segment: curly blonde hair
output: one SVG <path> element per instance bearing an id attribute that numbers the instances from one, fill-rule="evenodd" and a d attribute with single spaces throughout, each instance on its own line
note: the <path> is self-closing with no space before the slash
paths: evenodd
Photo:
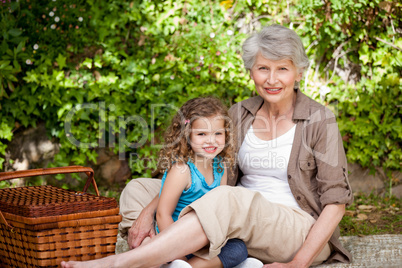
<path id="1" fill-rule="evenodd" d="M 225 135 L 225 148 L 217 155 L 222 157 L 222 162 L 224 162 L 227 169 L 235 164 L 235 159 L 234 155 L 235 153 L 234 137 L 232 121 L 228 113 L 227 108 L 223 105 L 221 101 L 213 97 L 200 97 L 189 100 L 185 103 L 174 116 L 170 125 L 167 129 L 164 136 L 165 143 L 159 154 L 158 165 L 158 169 L 162 172 L 171 167 L 174 162 L 185 163 L 191 160 L 194 161 L 194 153 L 189 143 L 192 125 L 195 120 L 202 117 L 220 116 L 224 119 Z"/>

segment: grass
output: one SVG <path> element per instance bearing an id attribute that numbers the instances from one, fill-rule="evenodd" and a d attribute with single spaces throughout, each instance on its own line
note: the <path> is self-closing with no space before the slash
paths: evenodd
<path id="1" fill-rule="evenodd" d="M 341 236 L 352 236 L 359 235 L 357 236 L 380 234 L 402 234 L 402 211 L 400 211 L 401 199 L 396 198 L 395 196 L 389 197 L 383 197 L 378 195 L 358 193 L 355 197 L 354 203 L 346 209 L 346 212 L 340 224 Z"/>

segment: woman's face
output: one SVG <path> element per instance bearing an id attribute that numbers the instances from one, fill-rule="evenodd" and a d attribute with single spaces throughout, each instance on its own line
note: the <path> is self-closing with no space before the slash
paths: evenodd
<path id="1" fill-rule="evenodd" d="M 259 53 L 256 58 L 254 65 L 250 71 L 251 78 L 254 80 L 258 94 L 266 101 L 273 104 L 279 104 L 293 100 L 294 92 L 294 86 L 296 81 L 300 81 L 302 77 L 302 73 L 298 71 L 296 67 L 291 60 L 287 59 L 273 61 L 265 58 Z"/>

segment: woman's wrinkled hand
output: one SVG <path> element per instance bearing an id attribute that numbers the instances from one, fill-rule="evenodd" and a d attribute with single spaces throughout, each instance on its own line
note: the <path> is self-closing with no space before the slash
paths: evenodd
<path id="1" fill-rule="evenodd" d="M 148 215 L 149 214 L 140 214 L 140 215 L 136 221 L 135 220 L 133 224 L 131 227 L 128 232 L 128 243 L 130 250 L 140 246 L 144 239 L 148 237 L 151 238 L 155 237 L 154 222 L 153 217 Z"/>

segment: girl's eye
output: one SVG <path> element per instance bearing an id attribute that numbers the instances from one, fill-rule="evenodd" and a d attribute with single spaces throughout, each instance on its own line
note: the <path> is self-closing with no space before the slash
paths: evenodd
<path id="1" fill-rule="evenodd" d="M 199 133 L 196 135 L 200 136 L 204 136 L 206 134 L 202 133 Z"/>
<path id="2" fill-rule="evenodd" d="M 222 135 L 222 132 L 218 132 L 216 133 L 214 134 L 216 135 Z"/>

